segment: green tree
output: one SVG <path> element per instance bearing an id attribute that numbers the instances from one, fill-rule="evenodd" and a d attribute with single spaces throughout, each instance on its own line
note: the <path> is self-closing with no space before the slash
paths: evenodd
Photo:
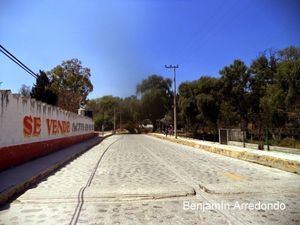
<path id="1" fill-rule="evenodd" d="M 278 68 L 276 75 L 276 77 L 278 84 L 286 95 L 284 102 L 289 109 L 292 110 L 299 103 L 300 97 L 300 59 L 296 59 L 298 60 L 288 61 L 284 61 L 279 63 Z"/>
<path id="2" fill-rule="evenodd" d="M 217 79 L 211 77 L 205 76 L 200 78 L 197 82 L 197 87 L 198 85 L 199 92 L 196 98 L 197 102 L 197 106 L 202 118 L 203 118 L 203 127 L 207 127 L 211 130 L 216 131 L 217 129 L 217 123 L 219 115 L 219 92 L 218 94 L 219 87 L 219 83 Z"/>
<path id="3" fill-rule="evenodd" d="M 137 133 L 135 132 L 139 129 L 140 119 L 140 102 L 137 98 L 137 97 L 133 95 L 128 97 L 127 97 L 122 100 L 121 104 L 122 120 L 123 125 L 124 123 L 124 128 L 130 132 L 131 133 Z"/>
<path id="4" fill-rule="evenodd" d="M 217 123 L 219 115 L 219 107 L 218 94 L 219 84 L 217 79 L 211 77 L 205 76 L 195 81 L 182 83 L 179 87 L 179 101 L 180 117 L 184 120 L 185 128 L 190 131 L 191 131 L 193 136 L 196 137 L 199 128 L 201 127 L 204 134 L 205 130 L 215 132 L 217 129 Z"/>
<path id="5" fill-rule="evenodd" d="M 266 102 L 267 91 L 270 85 L 274 84 L 274 78 L 277 68 L 277 64 L 276 53 L 270 54 L 268 58 L 266 54 L 261 55 L 254 60 L 251 65 L 249 70 L 250 74 L 250 82 L 251 92 L 249 100 L 249 120 L 251 121 L 254 130 L 257 130 L 258 139 L 261 140 L 263 139 L 263 133 L 265 132 L 265 128 L 271 126 L 269 119 L 266 119 L 266 115 L 271 116 L 271 115 L 265 113 L 271 113 L 269 109 L 265 108 L 264 105 Z"/>
<path id="6" fill-rule="evenodd" d="M 106 130 L 108 130 L 113 129 L 113 125 L 114 109 L 119 116 L 122 99 L 121 98 L 108 95 L 109 96 L 104 96 L 100 98 L 89 100 L 87 101 L 86 105 L 86 109 L 94 111 L 93 112 L 95 124 L 95 129 L 98 130 L 102 130 L 102 124 Z M 117 122 L 120 118 L 116 116 Z"/>
<path id="7" fill-rule="evenodd" d="M 51 86 L 51 82 L 45 72 L 40 70 L 40 71 L 37 78 L 36 77 L 36 82 L 32 89 L 30 94 L 32 98 L 34 98 L 45 103 L 53 105 L 57 105 L 57 95 L 52 91 Z"/>
<path id="8" fill-rule="evenodd" d="M 162 118 L 166 114 L 167 114 L 171 107 L 172 103 L 172 95 L 171 88 L 172 82 L 169 78 L 164 78 L 161 76 L 156 75 L 152 75 L 145 79 L 137 85 L 137 94 L 140 94 L 141 98 L 141 117 L 144 119 L 150 119 L 152 123 L 155 131 L 156 129 L 156 121 Z"/>
<path id="9" fill-rule="evenodd" d="M 138 123 L 140 119 L 140 113 L 141 109 L 140 106 L 140 102 L 137 98 L 137 97 L 133 95 L 123 99 L 122 103 L 121 101 L 121 105 L 122 117 L 124 122 L 127 123 L 127 122 Z"/>
<path id="10" fill-rule="evenodd" d="M 283 61 L 279 62 L 277 71 L 275 75 L 276 79 L 276 83 L 278 88 L 282 92 L 284 97 L 280 103 L 281 107 L 280 108 L 285 111 L 288 116 L 287 122 L 291 128 L 300 128 L 300 56 L 294 57 L 286 59 Z"/>
<path id="11" fill-rule="evenodd" d="M 221 98 L 218 100 L 221 100 L 220 104 L 220 108 L 218 122 L 219 127 L 229 128 L 233 128 L 237 126 L 238 125 L 240 121 L 239 118 L 239 114 L 236 109 L 231 103 L 226 101 Z"/>
<path id="12" fill-rule="evenodd" d="M 252 95 L 256 101 L 252 103 L 259 102 L 259 104 L 251 104 L 252 109 L 258 108 L 255 114 L 257 118 L 257 124 L 261 124 L 266 131 L 267 135 L 270 132 L 275 139 L 281 139 L 281 131 L 291 125 L 291 128 L 299 127 L 300 109 L 300 84 L 300 49 L 293 46 L 275 52 L 268 57 L 264 56 L 264 60 L 259 61 L 260 57 L 251 64 L 251 71 L 253 72 L 252 87 Z"/>
<path id="13" fill-rule="evenodd" d="M 275 122 L 274 119 L 279 112 L 285 110 L 283 109 L 284 105 L 282 103 L 284 100 L 284 92 L 275 84 L 268 86 L 265 94 L 261 99 L 260 104 L 259 104 L 262 110 L 262 115 L 263 113 L 262 119 L 266 121 L 267 125 L 271 126 L 272 124 L 276 124 L 276 120 Z"/>
<path id="14" fill-rule="evenodd" d="M 191 81 L 193 82 L 185 82 L 180 84 L 179 87 L 179 102 L 178 100 L 179 105 L 180 115 L 183 120 L 184 120 L 183 125 L 184 123 L 186 129 L 191 131 L 194 137 L 197 135 L 197 132 L 200 125 L 200 121 L 201 119 L 199 116 L 199 109 L 198 111 L 196 96 L 198 92 L 197 87 L 196 81 Z"/>
<path id="15" fill-rule="evenodd" d="M 291 61 L 300 59 L 300 48 L 295 46 L 290 46 L 288 47 L 278 51 L 278 54 L 281 61 Z"/>
<path id="16" fill-rule="evenodd" d="M 250 80 L 250 75 L 247 67 L 243 61 L 239 60 L 235 60 L 232 64 L 223 68 L 220 72 L 221 76 L 222 88 L 222 92 L 224 100 L 231 104 L 231 105 L 238 113 L 240 121 L 241 128 L 242 132 L 246 130 L 248 121 L 248 114 L 249 104 L 248 100 L 249 96 Z M 243 138 L 245 141 L 245 136 Z"/>
<path id="17" fill-rule="evenodd" d="M 73 112 L 77 112 L 79 107 L 85 104 L 86 99 L 89 93 L 93 91 L 93 86 L 90 80 L 90 69 L 81 65 L 81 61 L 77 59 L 71 59 L 63 62 L 62 64 L 57 66 L 48 73 L 51 81 L 51 89 L 58 97 L 58 101 L 57 105 L 60 107 Z"/>

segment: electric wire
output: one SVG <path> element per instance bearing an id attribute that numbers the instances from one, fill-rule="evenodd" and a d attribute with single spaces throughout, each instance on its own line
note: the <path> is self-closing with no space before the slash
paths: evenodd
<path id="1" fill-rule="evenodd" d="M 0 46 L 0 52 L 1 52 L 20 67 L 33 77 L 36 78 L 39 76 L 30 69 L 23 63 L 11 53 L 1 45 Z"/>

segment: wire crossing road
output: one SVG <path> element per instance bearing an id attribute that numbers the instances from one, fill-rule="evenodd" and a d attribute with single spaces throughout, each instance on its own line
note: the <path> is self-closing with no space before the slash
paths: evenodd
<path id="1" fill-rule="evenodd" d="M 168 142 L 144 135 L 114 135 L 105 140 L 65 166 L 30 190 L 26 192 L 0 212 L 0 224 L 273 224 L 300 224 L 300 176 L 276 169 L 222 156 L 181 145 Z"/>

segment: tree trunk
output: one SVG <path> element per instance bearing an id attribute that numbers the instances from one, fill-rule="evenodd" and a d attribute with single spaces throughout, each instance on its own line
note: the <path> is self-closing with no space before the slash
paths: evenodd
<path id="1" fill-rule="evenodd" d="M 157 128 L 156 124 L 156 120 L 151 120 L 153 127 L 152 132 L 155 132 Z"/>
<path id="2" fill-rule="evenodd" d="M 193 127 L 192 131 L 193 135 L 192 133 L 194 139 L 195 138 L 196 138 L 198 131 L 197 133 L 199 126 L 199 124 L 198 124 L 194 126 Z"/>

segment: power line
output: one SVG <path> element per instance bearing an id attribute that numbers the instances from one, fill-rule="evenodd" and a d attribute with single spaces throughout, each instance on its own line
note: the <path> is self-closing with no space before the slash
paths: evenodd
<path id="1" fill-rule="evenodd" d="M 18 65 L 28 73 L 32 76 L 35 77 L 32 73 L 20 64 L 15 60 L 8 54 L 0 48 L 0 52 L 1 52 L 10 59 Z"/>
<path id="2" fill-rule="evenodd" d="M 0 51 L 11 60 L 19 66 L 28 73 L 32 76 L 37 79 L 38 75 L 35 73 L 24 64 L 17 58 L 11 53 L 1 45 L 0 46 Z"/>
<path id="3" fill-rule="evenodd" d="M 24 64 L 11 53 L 1 45 L 0 46 L 0 51 L 15 63 L 28 73 L 35 78 L 36 78 L 39 76 L 36 74 Z"/>

